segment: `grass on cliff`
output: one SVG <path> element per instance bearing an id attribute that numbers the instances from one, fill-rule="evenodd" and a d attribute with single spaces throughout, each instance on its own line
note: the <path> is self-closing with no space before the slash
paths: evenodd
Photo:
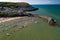
<path id="1" fill-rule="evenodd" d="M 14 8 L 21 6 L 25 6 L 23 7 L 30 6 L 28 3 L 22 2 L 15 3 L 13 2 L 0 2 L 0 6 L 9 7 L 16 7 Z"/>

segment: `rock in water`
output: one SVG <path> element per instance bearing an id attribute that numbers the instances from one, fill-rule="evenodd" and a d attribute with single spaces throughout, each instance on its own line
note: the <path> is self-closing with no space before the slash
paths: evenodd
<path id="1" fill-rule="evenodd" d="M 5 34 L 8 36 L 10 36 L 10 34 L 8 33 Z"/>
<path id="2" fill-rule="evenodd" d="M 55 22 L 54 19 L 51 19 L 49 23 L 49 24 L 53 26 L 57 26 L 56 20 Z"/>

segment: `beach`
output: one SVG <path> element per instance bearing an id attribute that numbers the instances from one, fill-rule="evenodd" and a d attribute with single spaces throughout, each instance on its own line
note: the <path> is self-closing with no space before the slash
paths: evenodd
<path id="1" fill-rule="evenodd" d="M 0 23 L 13 20 L 22 18 L 24 17 L 9 17 L 11 18 L 8 17 L 6 18 L 0 18 Z"/>

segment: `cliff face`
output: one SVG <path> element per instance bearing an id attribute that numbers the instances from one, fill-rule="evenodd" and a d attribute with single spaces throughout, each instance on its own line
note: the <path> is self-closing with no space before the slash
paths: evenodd
<path id="1" fill-rule="evenodd" d="M 35 8 L 30 5 L 30 4 L 23 2 L 18 3 L 6 2 L 0 2 L 0 16 L 12 16 L 16 15 L 14 16 L 23 15 L 25 10 L 26 11 L 28 12 L 29 11 L 34 11 L 39 9 L 37 8 Z"/>

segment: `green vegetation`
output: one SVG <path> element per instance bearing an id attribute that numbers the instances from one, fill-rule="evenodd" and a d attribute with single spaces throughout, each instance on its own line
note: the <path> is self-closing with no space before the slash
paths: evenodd
<path id="1" fill-rule="evenodd" d="M 23 9 L 25 11 L 24 7 L 25 8 L 26 8 L 30 6 L 28 3 L 22 2 L 18 3 L 8 2 L 0 2 L 0 7 L 1 5 L 0 11 L 1 9 L 0 14 L 0 16 L 5 16 L 3 17 L 12 16 L 20 16 L 19 13 L 21 12 L 17 12 L 21 10 L 22 12 L 23 13 Z M 21 9 L 18 8 L 22 7 L 21 8 Z M 6 10 L 6 11 L 5 12 L 5 10 Z M 2 11 L 3 11 L 3 12 L 2 13 Z M 12 11 L 13 11 L 13 12 L 12 13 Z M 16 12 L 15 13 L 15 11 L 16 11 Z M 22 14 L 22 15 L 23 15 L 23 14 Z"/>
<path id="2" fill-rule="evenodd" d="M 11 17 L 20 16 L 17 14 L 7 14 L 0 12 L 0 16 L 3 17 Z"/>
<path id="3" fill-rule="evenodd" d="M 4 16 L 5 17 L 9 15 L 1 12 L 0 11 L 0 16 Z"/>
<path id="4" fill-rule="evenodd" d="M 25 6 L 23 7 L 27 6 L 31 6 L 27 3 L 23 2 L 18 3 L 10 2 L 0 2 L 0 6 L 7 7 L 15 7 L 15 8 L 19 6 Z"/>

